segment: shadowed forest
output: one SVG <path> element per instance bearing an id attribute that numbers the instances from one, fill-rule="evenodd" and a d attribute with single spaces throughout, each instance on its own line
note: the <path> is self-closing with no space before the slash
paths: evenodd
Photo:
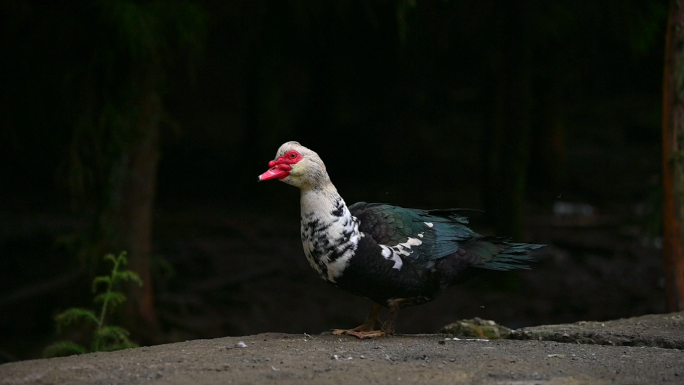
<path id="1" fill-rule="evenodd" d="M 448 291 L 432 303 L 403 310 L 396 327 L 402 333 L 432 333 L 454 320 L 481 316 L 514 328 L 549 323 L 600 320 L 668 311 L 666 269 L 663 260 L 663 171 L 662 150 L 663 78 L 668 12 L 667 0 L 590 1 L 354 0 L 317 1 L 109 0 L 73 2 L 6 0 L 0 4 L 0 87 L 0 362 L 40 357 L 43 348 L 57 339 L 54 316 L 69 307 L 92 307 L 92 278 L 108 270 L 101 257 L 127 250 L 131 268 L 145 283 L 127 292 L 128 300 L 114 316 L 140 345 L 265 332 L 319 333 L 332 328 L 356 326 L 364 317 L 371 303 L 324 283 L 308 265 L 299 240 L 299 192 L 281 183 L 256 181 L 283 142 L 295 140 L 319 153 L 345 202 L 383 202 L 418 208 L 472 207 L 471 224 L 478 233 L 510 236 L 516 241 L 546 243 L 531 271 L 487 274 Z M 78 341 L 86 332 L 75 326 L 65 337 Z"/>

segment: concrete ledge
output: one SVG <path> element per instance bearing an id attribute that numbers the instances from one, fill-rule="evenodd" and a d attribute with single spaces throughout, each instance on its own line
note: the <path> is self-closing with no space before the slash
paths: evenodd
<path id="1" fill-rule="evenodd" d="M 652 315 L 602 322 L 593 322 L 582 321 L 572 324 L 546 325 L 519 329 L 513 331 L 509 338 L 513 339 L 526 340 L 552 341 L 568 343 L 591 344 L 621 346 L 646 346 L 673 349 L 684 349 L 684 312 L 670 314 Z"/>
<path id="2" fill-rule="evenodd" d="M 444 335 L 401 335 L 373 340 L 360 340 L 347 336 L 267 333 L 252 336 L 219 338 L 153 346 L 106 353 L 94 353 L 68 357 L 17 362 L 0 365 L 0 385 L 76 384 L 360 384 L 442 384 L 526 385 L 678 384 L 684 384 L 684 350 L 645 346 L 608 346 L 533 340 L 447 340 Z M 611 336 L 614 345 L 628 337 L 635 344 L 640 341 L 677 347 L 681 341 L 681 314 L 657 315 L 607 322 L 587 322 L 568 325 L 555 325 L 523 329 L 519 335 L 533 337 L 535 330 L 547 330 L 552 337 L 563 330 L 569 335 L 585 335 L 594 342 L 601 340 L 595 336 Z M 638 336 L 626 334 L 629 330 L 638 331 Z"/>

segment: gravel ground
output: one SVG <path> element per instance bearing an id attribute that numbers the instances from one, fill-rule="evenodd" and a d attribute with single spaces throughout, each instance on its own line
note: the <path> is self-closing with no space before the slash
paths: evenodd
<path id="1" fill-rule="evenodd" d="M 63 358 L 25 361 L 0 365 L 0 384 L 237 384 L 361 384 L 540 384 L 684 384 L 684 350 L 651 346 L 620 346 L 532 340 L 445 340 L 446 335 L 402 335 L 374 340 L 360 340 L 346 336 L 266 333 L 250 336 L 198 340 L 106 353 L 95 353 Z M 556 326 L 579 333 L 584 328 L 593 335 L 615 332 L 625 337 L 630 330 L 642 336 L 647 329 L 654 336 L 663 331 L 671 341 L 682 341 L 682 313 L 665 315 L 658 315 L 601 323 L 590 322 Z M 544 326 L 525 330 L 542 330 Z"/>

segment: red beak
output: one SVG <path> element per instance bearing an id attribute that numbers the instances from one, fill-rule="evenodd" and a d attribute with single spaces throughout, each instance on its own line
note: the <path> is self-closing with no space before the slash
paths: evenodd
<path id="1" fill-rule="evenodd" d="M 273 161 L 269 162 L 270 169 L 258 177 L 258 181 L 263 181 L 271 179 L 283 179 L 287 177 L 292 167 L 287 164 L 277 164 Z"/>
<path id="2" fill-rule="evenodd" d="M 272 179 L 277 179 L 281 180 L 289 176 L 290 172 L 292 168 L 291 164 L 295 164 L 301 160 L 302 156 L 295 151 L 291 151 L 286 155 L 279 157 L 275 160 L 269 162 L 270 169 L 258 177 L 258 181 L 262 181 Z"/>

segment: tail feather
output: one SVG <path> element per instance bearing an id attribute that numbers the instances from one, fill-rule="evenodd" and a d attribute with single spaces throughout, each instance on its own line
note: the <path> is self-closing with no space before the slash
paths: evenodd
<path id="1" fill-rule="evenodd" d="M 466 246 L 467 251 L 471 257 L 472 265 L 476 267 L 492 270 L 506 271 L 516 269 L 531 269 L 527 263 L 536 262 L 530 254 L 531 251 L 539 249 L 546 245 L 540 244 L 514 243 L 505 238 L 483 237 Z"/>

